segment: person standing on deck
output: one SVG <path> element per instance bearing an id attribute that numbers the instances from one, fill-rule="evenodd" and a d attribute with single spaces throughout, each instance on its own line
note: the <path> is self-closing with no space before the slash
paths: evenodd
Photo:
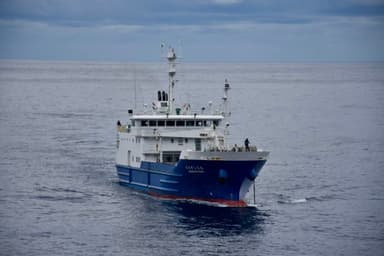
<path id="1" fill-rule="evenodd" d="M 249 144 L 250 143 L 247 137 L 244 142 L 245 147 L 245 151 L 250 151 Z"/>

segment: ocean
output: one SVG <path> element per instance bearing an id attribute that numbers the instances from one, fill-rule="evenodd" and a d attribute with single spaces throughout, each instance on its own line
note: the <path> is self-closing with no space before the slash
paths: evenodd
<path id="1" fill-rule="evenodd" d="M 271 152 L 270 158 L 256 180 L 256 208 L 224 208 L 156 198 L 138 193 L 118 184 L 114 163 L 116 147 L 116 120 L 127 121 L 127 109 L 145 109 L 144 102 L 148 112 L 158 90 L 167 89 L 167 65 L 159 63 L 119 63 L 10 61 L 2 60 L 0 67 L 0 255 L 242 255 L 384 255 L 384 63 L 181 63 L 175 90 L 179 104 L 190 102 L 193 110 L 198 111 L 210 101 L 216 106 L 220 103 L 225 78 L 230 82 L 231 127 L 230 143 L 242 144 L 247 136 L 252 144 Z M 249 193 L 248 200 L 253 202 L 253 194 Z"/>

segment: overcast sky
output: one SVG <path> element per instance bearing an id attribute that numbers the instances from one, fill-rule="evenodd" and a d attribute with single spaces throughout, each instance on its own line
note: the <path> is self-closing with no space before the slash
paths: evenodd
<path id="1" fill-rule="evenodd" d="M 384 61 L 384 0 L 0 0 L 0 59 L 83 60 L 118 61 L 160 61 L 160 43 L 170 44 L 182 49 L 184 61 L 209 61 L 292 62 L 303 61 L 307 62 L 360 61 Z"/>

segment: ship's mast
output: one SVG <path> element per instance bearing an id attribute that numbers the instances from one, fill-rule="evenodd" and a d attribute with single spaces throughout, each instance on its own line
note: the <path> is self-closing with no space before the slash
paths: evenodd
<path id="1" fill-rule="evenodd" d="M 228 92 L 231 88 L 229 83 L 227 79 L 225 79 L 224 88 L 224 96 L 222 97 L 223 103 L 223 107 L 222 114 L 224 117 L 226 122 L 228 119 L 231 114 L 230 110 L 229 109 Z"/>
<path id="2" fill-rule="evenodd" d="M 222 97 L 223 103 L 222 116 L 223 114 L 224 119 L 223 121 L 225 126 L 224 127 L 224 137 L 227 137 L 229 134 L 229 126 L 230 126 L 229 122 L 229 118 L 231 115 L 231 113 L 229 107 L 228 91 L 231 89 L 230 85 L 227 79 L 225 79 L 224 88 L 224 96 Z M 226 138 L 225 141 L 227 141 Z"/>
<path id="3" fill-rule="evenodd" d="M 173 113 L 173 109 L 174 99 L 173 90 L 175 85 L 176 79 L 175 81 L 176 67 L 176 54 L 173 48 L 170 47 L 168 51 L 167 57 L 169 66 L 169 72 L 168 70 L 169 80 L 169 88 L 168 107 L 168 113 L 171 114 Z"/>

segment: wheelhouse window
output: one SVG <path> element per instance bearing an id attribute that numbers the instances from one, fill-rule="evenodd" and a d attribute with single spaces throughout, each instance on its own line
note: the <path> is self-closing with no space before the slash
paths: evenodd
<path id="1" fill-rule="evenodd" d="M 173 120 L 167 120 L 166 122 L 166 126 L 169 127 L 174 127 L 175 125 L 175 121 Z"/>
<path id="2" fill-rule="evenodd" d="M 149 122 L 149 126 L 153 126 L 151 127 L 156 126 L 157 122 L 156 120 L 150 120 Z"/>
<path id="3" fill-rule="evenodd" d="M 148 126 L 148 121 L 146 120 L 141 120 L 141 126 L 145 127 Z"/>
<path id="4" fill-rule="evenodd" d="M 195 121 L 193 120 L 187 120 L 186 122 L 186 126 L 191 127 L 191 126 L 195 126 Z"/>
<path id="5" fill-rule="evenodd" d="M 182 127 L 185 126 L 185 121 L 183 120 L 177 120 L 176 123 L 177 128 L 178 127 Z"/>
<path id="6" fill-rule="evenodd" d="M 157 121 L 158 125 L 159 126 L 165 126 L 165 121 L 163 120 L 159 120 Z"/>

